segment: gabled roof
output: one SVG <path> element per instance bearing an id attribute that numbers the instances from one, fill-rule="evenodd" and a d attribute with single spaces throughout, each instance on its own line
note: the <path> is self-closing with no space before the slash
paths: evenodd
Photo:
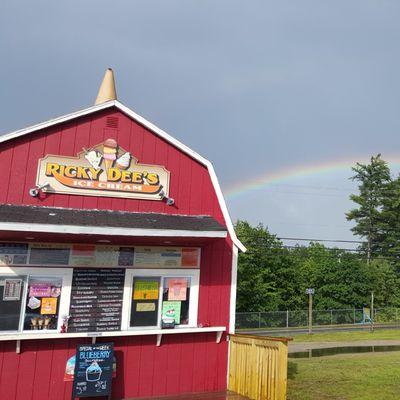
<path id="1" fill-rule="evenodd" d="M 153 124 L 116 100 L 113 100 L 84 109 L 76 112 L 52 119 L 42 123 L 38 124 L 0 136 L 0 143 L 4 142 L 59 124 L 106 109 L 114 107 L 116 108 L 160 137 L 203 165 L 207 168 L 215 191 L 232 241 L 237 248 L 244 252 L 246 249 L 236 236 L 232 222 L 213 166 L 211 162 L 200 155 Z"/>

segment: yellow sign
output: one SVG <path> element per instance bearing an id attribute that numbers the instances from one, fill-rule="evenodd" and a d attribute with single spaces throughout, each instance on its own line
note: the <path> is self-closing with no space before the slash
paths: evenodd
<path id="1" fill-rule="evenodd" d="M 161 200 L 169 195 L 169 181 L 170 173 L 162 166 L 139 164 L 137 159 L 128 152 L 122 149 L 114 139 L 107 139 L 106 141 L 88 150 L 84 149 L 75 157 L 58 156 L 48 155 L 39 160 L 36 184 L 42 186 L 47 183 L 46 192 L 98 196 L 134 198 Z"/>
<path id="2" fill-rule="evenodd" d="M 57 298 L 56 298 L 50 297 L 52 298 L 42 298 L 41 301 L 41 310 L 40 312 L 42 315 L 55 314 L 57 313 Z"/>
<path id="3" fill-rule="evenodd" d="M 156 300 L 158 299 L 159 291 L 159 283 L 156 281 L 141 281 L 137 280 L 134 284 L 134 292 L 133 299 L 136 300 Z"/>
<path id="4" fill-rule="evenodd" d="M 136 307 L 136 311 L 139 312 L 154 312 L 156 309 L 156 305 L 153 301 L 152 303 L 137 303 Z"/>

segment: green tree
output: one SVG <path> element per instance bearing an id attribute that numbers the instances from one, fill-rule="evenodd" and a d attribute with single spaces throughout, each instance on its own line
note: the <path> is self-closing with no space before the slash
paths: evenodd
<path id="1" fill-rule="evenodd" d="M 305 289 L 311 287 L 315 289 L 314 306 L 317 310 L 353 308 L 369 307 L 371 292 L 375 291 L 375 307 L 400 306 L 400 279 L 392 264 L 381 257 L 377 257 L 369 263 L 356 252 L 349 252 L 344 250 L 327 248 L 323 244 L 311 243 L 308 247 L 302 246 L 288 248 L 261 224 L 254 228 L 247 221 L 238 221 L 236 225 L 236 231 L 239 238 L 247 248 L 248 252 L 239 254 L 238 267 L 237 296 L 237 311 L 247 312 L 256 311 L 303 310 L 307 308 L 308 299 L 305 293 Z"/>
<path id="2" fill-rule="evenodd" d="M 400 270 L 400 178 L 398 177 L 387 184 L 384 193 L 382 200 L 382 209 L 380 215 L 380 246 L 382 255 L 390 260 L 392 264 L 397 265 L 397 269 Z"/>
<path id="3" fill-rule="evenodd" d="M 349 197 L 358 206 L 346 214 L 347 219 L 356 223 L 352 230 L 352 232 L 361 237 L 366 239 L 366 244 L 361 247 L 367 252 L 368 261 L 374 256 L 381 253 L 381 248 L 382 236 L 380 232 L 381 214 L 385 189 L 391 181 L 390 170 L 386 162 L 382 159 L 380 153 L 376 156 L 372 156 L 369 164 L 364 164 L 358 163 L 351 169 L 356 173 L 351 179 L 359 183 L 358 188 L 360 194 L 353 194 Z"/>
<path id="4" fill-rule="evenodd" d="M 247 221 L 238 221 L 236 224 L 236 232 L 239 238 L 247 248 L 247 252 L 239 254 L 238 269 L 237 298 L 237 311 L 266 311 L 279 310 L 283 304 L 295 307 L 296 297 L 294 293 L 296 289 L 296 281 L 297 277 L 293 265 L 293 260 L 288 251 L 276 237 L 268 232 L 261 223 L 256 227 L 252 227 Z"/>

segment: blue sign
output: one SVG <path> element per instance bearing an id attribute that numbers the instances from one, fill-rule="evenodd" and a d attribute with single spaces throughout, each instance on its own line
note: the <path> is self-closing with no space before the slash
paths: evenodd
<path id="1" fill-rule="evenodd" d="M 76 360 L 74 373 L 73 392 L 73 398 L 77 397 L 106 396 L 111 395 L 111 388 L 113 369 L 113 364 L 114 352 L 113 343 L 99 343 L 92 345 L 78 345 L 76 353 Z"/>

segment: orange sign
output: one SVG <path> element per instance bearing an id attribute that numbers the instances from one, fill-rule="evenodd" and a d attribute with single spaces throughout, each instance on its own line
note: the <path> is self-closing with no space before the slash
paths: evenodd
<path id="1" fill-rule="evenodd" d="M 52 297 L 50 298 L 42 298 L 41 301 L 41 309 L 40 313 L 43 315 L 56 314 L 57 312 L 57 298 Z"/>
<path id="2" fill-rule="evenodd" d="M 49 184 L 46 188 L 47 192 L 100 196 L 134 198 L 161 200 L 169 195 L 169 179 L 170 173 L 162 166 L 139 164 L 137 159 L 128 152 L 122 149 L 114 139 L 108 139 L 103 143 L 98 145 L 89 150 L 84 149 L 76 157 L 56 156 L 48 155 L 39 161 L 37 177 L 37 185 Z"/>

